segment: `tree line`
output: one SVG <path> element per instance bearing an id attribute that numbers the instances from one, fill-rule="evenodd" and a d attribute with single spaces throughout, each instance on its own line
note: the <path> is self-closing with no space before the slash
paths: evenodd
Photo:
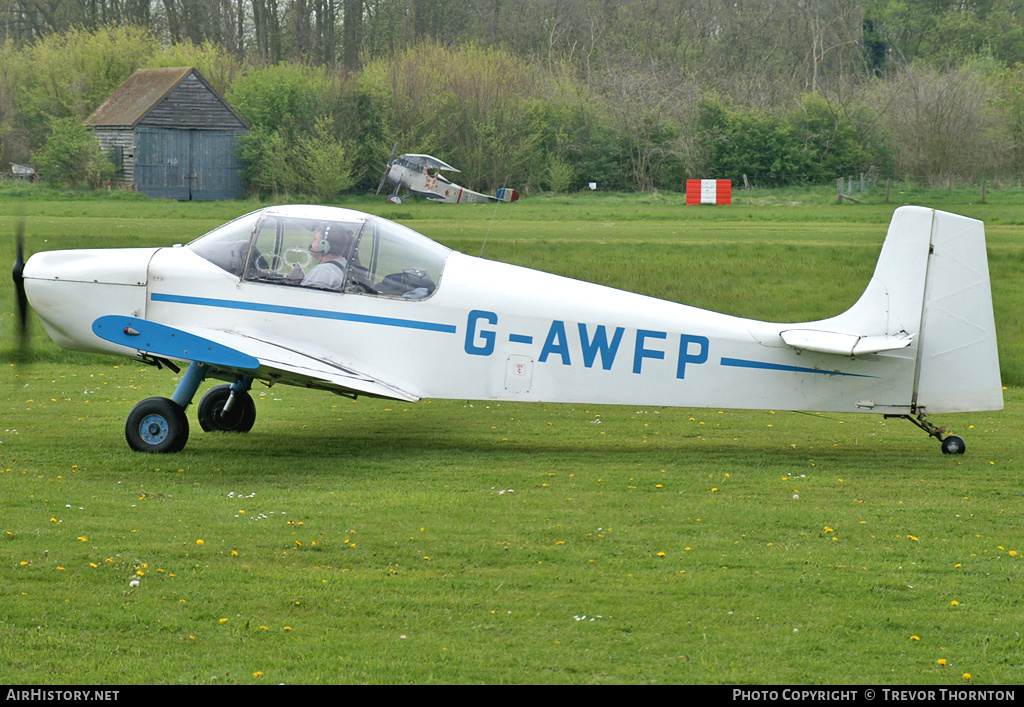
<path id="1" fill-rule="evenodd" d="M 567 191 L 595 181 L 608 190 L 678 188 L 687 177 L 717 177 L 764 186 L 820 183 L 864 171 L 933 183 L 957 179 L 1020 179 L 1024 165 L 1024 0 L 728 0 L 166 0 L 0 0 L 0 152 L 4 161 L 37 164 L 44 176 L 79 183 L 100 182 L 108 170 L 78 124 L 137 68 L 193 65 L 250 122 L 251 132 L 240 147 L 252 191 L 309 193 L 325 199 L 340 191 L 375 188 L 391 149 L 433 153 L 463 170 L 460 178 L 473 188 Z"/>

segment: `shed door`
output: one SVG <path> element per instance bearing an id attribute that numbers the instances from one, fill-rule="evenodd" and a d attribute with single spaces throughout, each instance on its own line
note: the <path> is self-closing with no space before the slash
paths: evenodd
<path id="1" fill-rule="evenodd" d="M 140 128 L 139 133 L 135 171 L 135 188 L 149 196 L 180 200 L 206 200 L 234 198 L 242 194 L 240 171 L 241 167 L 235 156 L 236 141 L 241 132 Z"/>

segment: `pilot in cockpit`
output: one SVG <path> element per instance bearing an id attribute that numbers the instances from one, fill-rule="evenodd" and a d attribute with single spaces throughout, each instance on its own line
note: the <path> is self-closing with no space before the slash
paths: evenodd
<path id="1" fill-rule="evenodd" d="M 352 246 L 352 233 L 347 228 L 336 223 L 323 222 L 317 227 L 308 250 L 318 262 L 301 280 L 301 286 L 337 291 L 343 287 L 348 266 L 347 256 Z"/>

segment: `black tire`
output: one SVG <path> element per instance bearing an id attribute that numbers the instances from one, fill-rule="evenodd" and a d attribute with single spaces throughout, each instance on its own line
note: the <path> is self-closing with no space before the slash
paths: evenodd
<path id="1" fill-rule="evenodd" d="M 941 445 L 942 452 L 945 454 L 964 454 L 966 450 L 966 446 L 963 439 L 954 435 L 950 435 L 942 440 Z"/>
<path id="2" fill-rule="evenodd" d="M 173 453 L 181 451 L 187 443 L 189 432 L 189 424 L 184 409 L 170 399 L 158 397 L 152 397 L 142 401 L 135 406 L 127 418 L 125 430 L 126 438 L 130 448 L 136 451 L 154 453 Z"/>
<path id="3" fill-rule="evenodd" d="M 231 386 L 226 384 L 216 386 L 206 393 L 199 404 L 197 414 L 200 425 L 203 430 L 208 432 L 215 431 L 244 433 L 250 431 L 254 425 L 256 418 L 256 411 L 254 402 L 248 392 L 244 391 L 237 392 L 230 411 L 226 415 L 223 411 L 224 406 L 231 394 Z"/>

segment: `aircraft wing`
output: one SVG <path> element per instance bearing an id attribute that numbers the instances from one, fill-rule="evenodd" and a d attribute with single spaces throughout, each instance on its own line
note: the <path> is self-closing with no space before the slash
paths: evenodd
<path id="1" fill-rule="evenodd" d="M 260 337 L 235 332 L 207 329 L 173 327 L 133 317 L 112 315 L 98 318 L 93 325 L 93 330 L 100 338 L 154 356 L 170 359 L 207 363 L 218 369 L 233 371 L 271 381 L 286 380 L 291 383 L 336 389 L 349 393 L 416 402 L 419 396 L 331 359 L 323 352 L 303 351 L 284 342 L 272 342 Z"/>
<path id="2" fill-rule="evenodd" d="M 417 162 L 422 164 L 425 169 L 437 169 L 455 172 L 461 171 L 439 159 L 428 154 L 414 153 L 402 154 L 399 159 L 404 159 L 413 162 Z"/>

